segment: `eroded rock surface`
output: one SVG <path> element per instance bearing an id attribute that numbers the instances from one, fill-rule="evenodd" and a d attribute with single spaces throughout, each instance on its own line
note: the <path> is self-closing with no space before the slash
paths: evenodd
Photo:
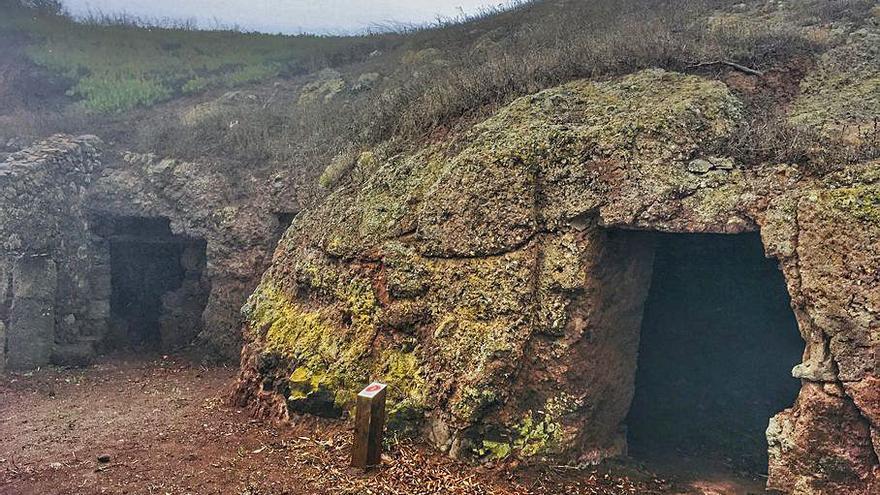
<path id="1" fill-rule="evenodd" d="M 652 245 L 620 245 L 611 228 L 717 233 L 760 231 L 767 254 L 780 262 L 805 344 L 804 362 L 794 372 L 805 383 L 799 401 L 774 419 L 768 432 L 771 448 L 770 486 L 794 493 L 871 493 L 877 482 L 876 386 L 880 281 L 877 277 L 880 175 L 878 163 L 865 163 L 819 178 L 784 164 L 755 167 L 724 155 L 724 145 L 744 117 L 740 103 L 722 82 L 651 69 L 609 82 L 578 81 L 522 98 L 452 140 L 403 155 L 387 156 L 378 148 L 370 160 L 359 160 L 351 177 L 317 207 L 302 213 L 282 240 L 273 263 L 245 308 L 247 342 L 236 397 L 267 416 L 286 418 L 295 413 L 345 414 L 359 388 L 375 378 L 389 382 L 390 427 L 423 435 L 445 451 L 461 457 L 554 456 L 596 461 L 625 452 L 624 421 L 632 396 L 641 312 L 651 275 Z"/>

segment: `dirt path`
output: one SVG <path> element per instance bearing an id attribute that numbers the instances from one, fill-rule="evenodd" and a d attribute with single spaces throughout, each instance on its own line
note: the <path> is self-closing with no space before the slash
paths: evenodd
<path id="1" fill-rule="evenodd" d="M 0 375 L 0 494 L 32 495 L 73 494 L 224 494 L 254 495 L 275 494 L 573 494 L 640 494 L 681 493 L 671 485 L 627 466 L 590 470 L 507 466 L 488 468 L 460 464 L 421 446 L 399 445 L 387 454 L 383 467 L 365 475 L 347 467 L 351 433 L 346 423 L 303 418 L 294 425 L 272 425 L 250 419 L 246 413 L 229 406 L 225 399 L 237 371 L 233 368 L 203 368 L 178 358 L 132 359 L 110 357 L 84 370 L 45 369 L 28 375 Z M 109 455 L 109 462 L 99 462 L 98 456 Z"/>

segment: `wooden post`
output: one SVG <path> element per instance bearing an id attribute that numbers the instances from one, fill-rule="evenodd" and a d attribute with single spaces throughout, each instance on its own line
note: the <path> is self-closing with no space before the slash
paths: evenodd
<path id="1" fill-rule="evenodd" d="M 366 470 L 381 463 L 381 458 L 385 420 L 386 384 L 374 382 L 362 390 L 357 396 L 355 426 L 354 441 L 352 449 L 352 466 Z"/>

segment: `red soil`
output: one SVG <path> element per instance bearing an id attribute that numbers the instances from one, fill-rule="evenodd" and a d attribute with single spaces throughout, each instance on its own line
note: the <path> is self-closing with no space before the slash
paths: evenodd
<path id="1" fill-rule="evenodd" d="M 629 479 L 632 469 L 578 470 L 515 466 L 475 467 L 456 462 L 420 445 L 400 444 L 390 450 L 382 466 L 365 475 L 347 467 L 351 434 L 349 422 L 301 418 L 293 425 L 272 425 L 251 419 L 247 413 L 229 405 L 227 398 L 237 370 L 223 367 L 203 368 L 178 358 L 132 359 L 107 358 L 84 370 L 45 369 L 26 375 L 0 375 L 0 494 L 261 494 L 318 494 L 325 493 L 420 494 L 439 493 L 472 494 L 634 494 L 669 493 L 667 484 L 642 474 Z M 110 456 L 108 462 L 98 462 L 102 455 Z"/>

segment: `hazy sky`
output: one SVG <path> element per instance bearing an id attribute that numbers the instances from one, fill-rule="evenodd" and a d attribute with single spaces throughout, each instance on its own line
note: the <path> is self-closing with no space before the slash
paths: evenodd
<path id="1" fill-rule="evenodd" d="M 222 25 L 236 25 L 242 29 L 251 31 L 295 33 L 350 33 L 363 31 L 389 22 L 421 24 L 435 20 L 438 16 L 445 17 L 459 16 L 461 12 L 474 13 L 483 7 L 507 3 L 505 0 L 261 0 L 63 0 L 66 6 L 73 15 L 86 15 L 90 10 L 106 13 L 125 13 L 148 18 L 196 19 L 201 26 Z"/>

